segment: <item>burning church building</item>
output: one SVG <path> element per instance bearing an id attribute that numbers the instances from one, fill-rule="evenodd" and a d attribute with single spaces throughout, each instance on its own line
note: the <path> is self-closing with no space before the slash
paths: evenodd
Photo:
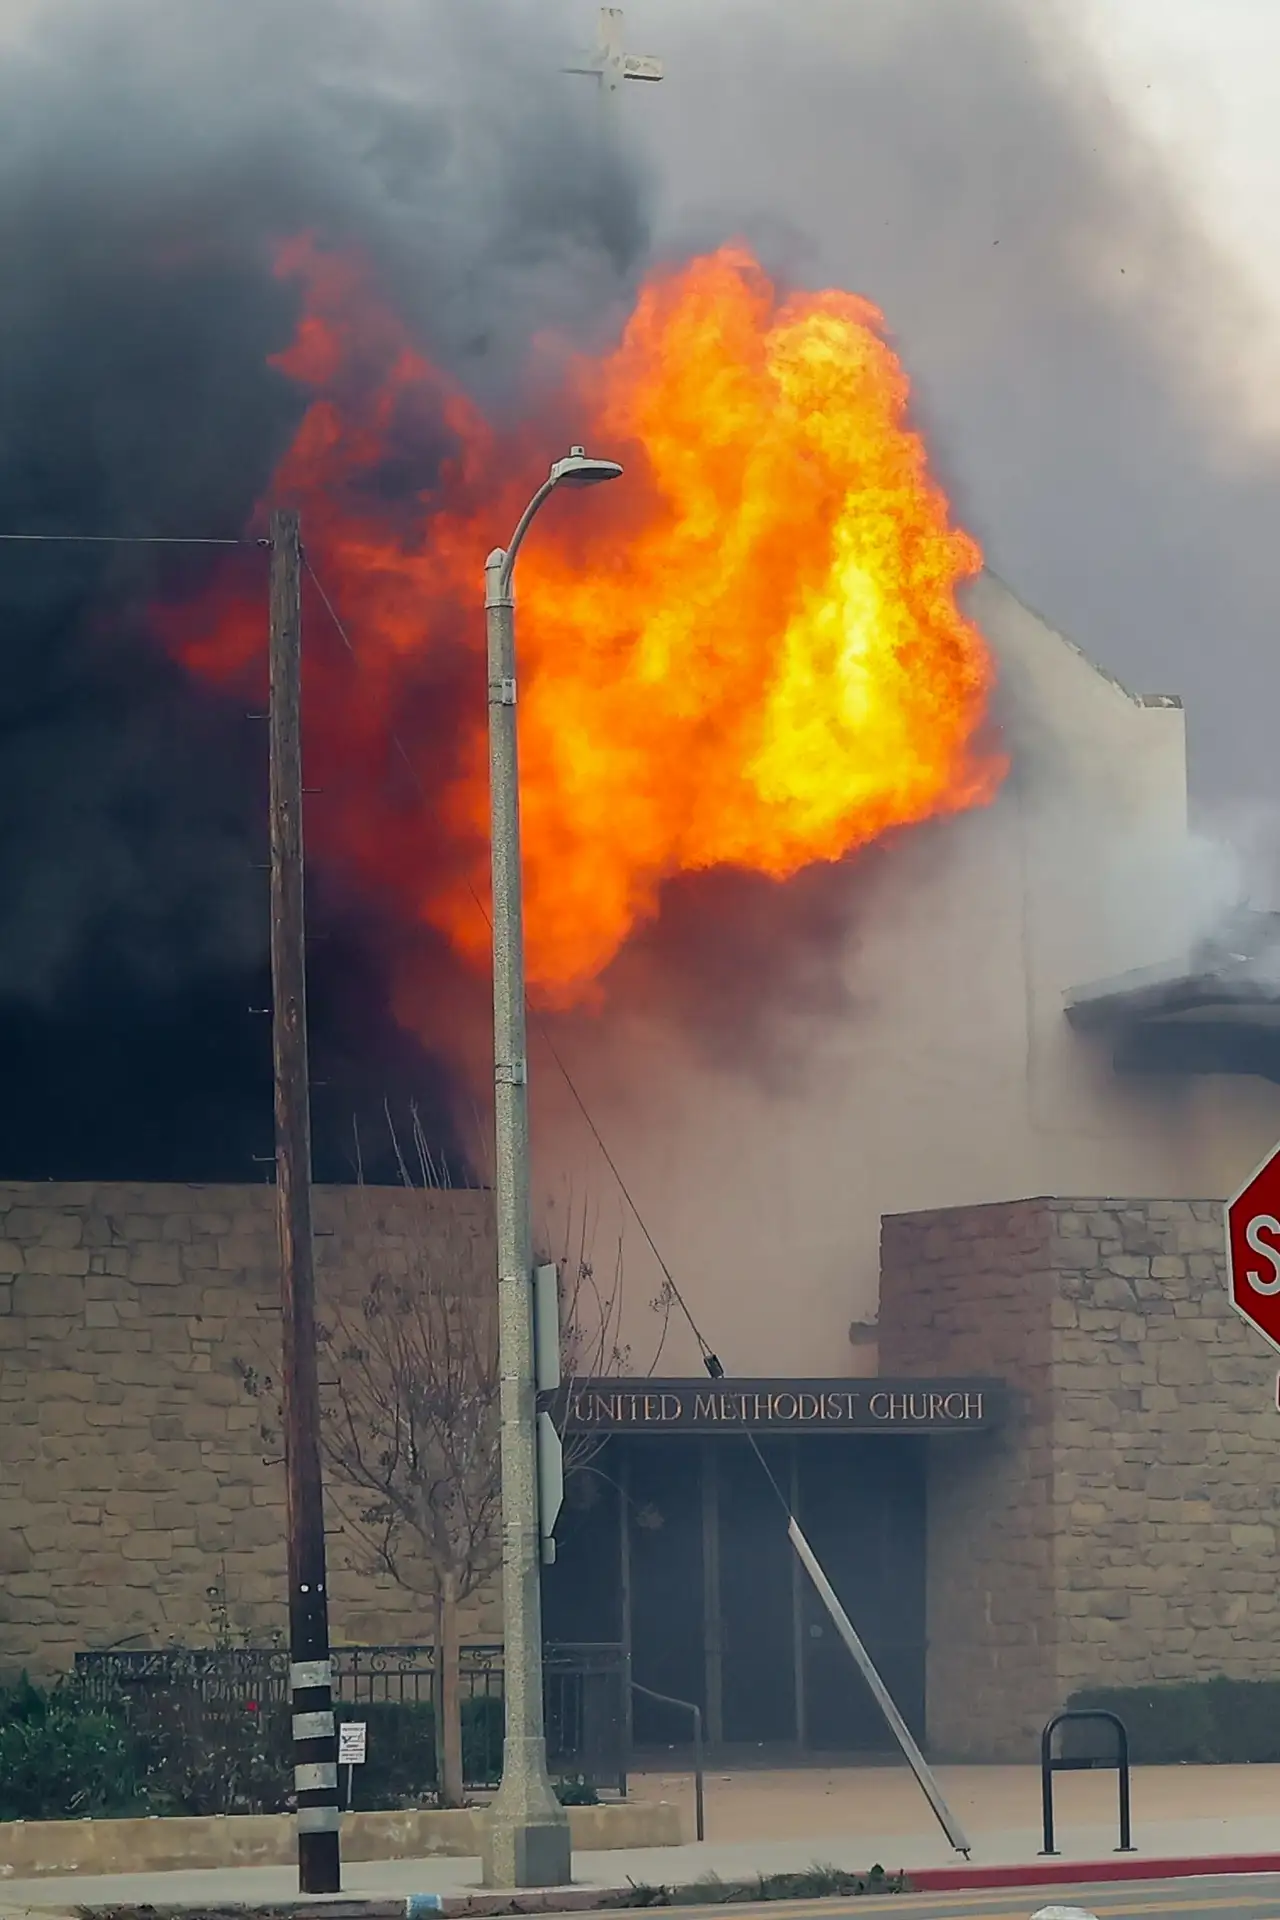
<path id="1" fill-rule="evenodd" d="M 738 1055 L 714 1023 L 675 1018 L 662 995 L 552 1015 L 531 1057 L 544 1246 L 553 1247 L 579 1195 L 577 1254 L 604 1322 L 562 1408 L 576 1449 L 543 1602 L 548 1643 L 617 1651 L 635 1680 L 630 1735 L 639 1750 L 683 1737 L 656 1694 L 699 1704 L 717 1751 L 834 1754 L 883 1750 L 887 1731 L 787 1541 L 793 1509 L 909 1724 L 935 1756 L 1024 1757 L 1044 1717 L 1080 1687 L 1267 1671 L 1273 1634 L 1272 1364 L 1226 1305 L 1220 1202 L 1280 1130 L 1271 1041 L 1276 1008 L 1263 963 L 1193 950 L 1156 980 L 1130 969 L 1180 935 L 1151 875 L 1186 851 L 1183 716 L 1174 697 L 1134 698 L 984 574 L 965 602 L 998 662 L 996 710 L 1009 767 L 990 803 L 907 833 L 852 873 L 856 912 L 835 955 L 845 983 L 789 1010 L 790 1036 L 760 1027 Z M 3 1577 L 0 1662 L 47 1673 L 92 1648 L 159 1646 L 205 1633 L 211 1589 L 250 1641 L 278 1626 L 283 1566 L 280 1475 L 244 1380 L 272 1345 L 277 1261 L 269 1188 L 43 1184 L 2 1188 Z M 320 1300 L 354 1299 L 373 1273 L 413 1274 L 433 1259 L 487 1287 L 494 1253 L 484 1189 L 318 1191 Z M 356 1552 L 340 1517 L 332 1541 L 333 1628 L 338 1645 L 405 1645 L 422 1638 L 420 1598 Z M 489 1647 L 502 1638 L 491 1584 L 467 1600 L 466 1635 Z"/>
<path id="2" fill-rule="evenodd" d="M 842 956 L 851 984 L 844 1018 L 819 1018 L 802 1074 L 709 1051 L 637 1019 L 600 1062 L 599 1034 L 568 1057 L 656 1245 L 678 1251 L 679 1305 L 621 1204 L 629 1292 L 619 1337 L 638 1377 L 593 1383 L 571 1402 L 570 1421 L 603 1438 L 606 1469 L 577 1483 L 548 1585 L 548 1630 L 587 1640 L 625 1634 L 638 1680 L 661 1694 L 698 1701 L 725 1748 L 883 1746 L 884 1724 L 787 1540 L 785 1502 L 793 1507 L 909 1722 L 942 1755 L 1026 1757 L 1046 1716 L 1078 1689 L 1268 1671 L 1274 1542 L 1267 1474 L 1275 1362 L 1230 1310 L 1224 1282 L 1222 1203 L 1280 1135 L 1274 1032 L 1280 1006 L 1270 920 L 1246 915 L 1219 941 L 1201 939 L 1187 906 L 1198 890 L 1187 822 L 1183 714 L 1176 696 L 1133 697 L 985 573 L 966 600 L 999 660 L 998 710 L 1010 771 L 993 803 L 901 842 L 861 876 L 860 913 Z M 574 1139 L 573 1107 L 544 1075 L 544 1137 Z M 643 1738 L 670 1738 L 671 1710 L 640 1698 L 634 1711 Z M 580 1136 L 579 1187 L 589 1183 L 592 1143 Z M 706 1348 L 730 1377 L 707 1378 Z"/>
<path id="3" fill-rule="evenodd" d="M 624 483 L 541 521 L 521 559 L 518 612 L 532 1115 L 540 1244 L 565 1259 L 581 1343 L 561 1409 L 575 1457 L 542 1598 L 547 1641 L 613 1657 L 637 1748 L 679 1737 L 658 1695 L 698 1705 L 718 1752 L 876 1752 L 886 1731 L 787 1540 L 793 1510 L 910 1726 L 936 1756 L 1024 1758 L 1043 1719 L 1081 1687 L 1269 1671 L 1276 1623 L 1272 1366 L 1227 1308 L 1220 1206 L 1280 1133 L 1274 989 L 1253 933 L 1220 952 L 1202 942 L 1179 700 L 1127 693 L 987 572 L 931 469 L 883 317 L 850 292 L 786 290 L 739 244 L 638 276 L 610 347 L 542 340 L 526 405 L 486 410 L 386 294 L 374 258 L 297 231 L 255 252 L 273 439 L 237 553 L 150 585 L 146 641 L 211 710 L 260 705 L 265 617 L 257 544 L 271 503 L 298 506 L 305 554 L 308 859 L 385 938 L 394 1021 L 445 1066 L 462 1116 L 489 1084 L 485 676 L 478 621 L 483 559 L 571 436 L 624 464 Z M 264 1413 L 278 1294 L 271 1194 L 248 1155 L 238 1183 L 7 1182 L 0 1196 L 0 1666 L 47 1673 L 96 1648 L 153 1648 L 207 1634 L 210 1600 L 252 1642 L 282 1625 L 284 1484 Z M 321 1312 L 432 1271 L 464 1293 L 491 1287 L 495 1261 L 482 1146 L 464 1184 L 317 1190 Z M 332 1630 L 339 1646 L 404 1647 L 425 1638 L 423 1588 L 374 1563 L 333 1479 Z M 469 1584 L 465 1636 L 495 1650 L 503 1632 L 489 1565 Z M 182 274 L 200 251 L 173 242 L 152 272 Z"/>

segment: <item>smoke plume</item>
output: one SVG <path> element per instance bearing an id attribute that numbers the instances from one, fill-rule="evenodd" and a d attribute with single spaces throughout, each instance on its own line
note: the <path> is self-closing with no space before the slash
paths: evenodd
<path id="1" fill-rule="evenodd" d="M 1148 848 L 1138 895 L 1129 877 L 1097 910 L 1130 918 L 1136 897 L 1176 894 L 1159 924 L 1203 923 L 1226 898 L 1271 902 L 1280 860 L 1280 779 L 1268 744 L 1280 670 L 1271 630 L 1280 581 L 1271 527 L 1280 508 L 1280 448 L 1255 425 L 1238 349 L 1267 322 L 1107 88 L 1071 8 L 1003 0 L 874 0 L 853 10 L 836 0 L 797 0 L 783 11 L 760 0 L 711 0 L 696 9 L 650 0 L 627 15 L 630 41 L 666 59 L 663 86 L 630 88 L 623 115 L 629 137 L 662 174 L 654 246 L 675 254 L 744 232 L 774 269 L 805 284 L 854 286 L 880 305 L 913 381 L 915 408 L 959 516 L 1018 595 L 1136 692 L 1176 692 L 1187 705 L 1192 809 L 1199 831 L 1193 864 L 1181 847 Z M 849 941 L 869 898 L 854 864 L 808 877 L 800 915 L 774 902 L 772 917 L 779 993 L 765 1007 L 848 1008 Z M 689 917 L 683 892 L 644 943 L 650 951 L 672 944 L 670 976 L 697 1032 L 720 1048 L 726 1008 L 723 973 L 739 943 L 712 915 Z M 808 939 L 819 900 L 823 927 L 844 938 Z M 693 933 L 714 948 L 689 966 Z"/>
<path id="2" fill-rule="evenodd" d="M 1266 322 L 1129 123 L 1082 46 L 1074 10 L 1029 0 L 795 0 L 783 9 L 761 0 L 638 0 L 627 21 L 634 50 L 666 59 L 663 86 L 631 89 L 624 108 L 632 138 L 663 167 L 655 243 L 674 252 L 742 230 L 769 263 L 808 284 L 853 285 L 882 307 L 914 384 L 915 406 L 959 517 L 1018 595 L 1136 692 L 1181 693 L 1187 706 L 1195 842 L 1134 847 L 1096 886 L 1088 908 L 1117 922 L 1100 945 L 1169 939 L 1171 960 L 1245 892 L 1265 905 L 1273 889 L 1280 783 L 1269 746 L 1280 671 L 1274 637 L 1280 449 L 1254 425 L 1237 352 Z M 963 987 L 944 914 L 904 911 L 931 851 L 918 840 L 884 848 L 873 865 L 813 875 L 806 896 L 854 937 L 806 946 L 800 980 L 818 1030 L 783 1023 L 788 1072 L 761 1085 L 759 1053 L 744 1022 L 726 1035 L 717 962 L 733 938 L 699 917 L 709 963 L 683 976 L 704 1001 L 685 1036 L 578 1031 L 558 1038 L 655 1234 L 729 1367 L 772 1373 L 812 1352 L 815 1325 L 837 1330 L 853 1302 L 873 1314 L 878 1288 L 873 1218 L 882 1210 L 1018 1191 L 1017 1151 L 974 1160 L 955 1136 L 923 1155 L 918 1128 L 888 1141 L 897 1107 L 927 1130 L 928 1077 L 885 1111 L 896 1029 L 884 1019 L 856 929 L 900 915 L 900 964 L 919 969 L 920 1004 L 954 1005 L 956 1035 L 981 1031 L 968 1002 L 995 965 Z M 976 1141 L 995 1141 L 1007 1110 L 985 1046 L 966 1066 Z M 593 1151 L 544 1064 L 545 1129 L 558 1164 Z M 642 1242 L 620 1206 L 635 1294 L 659 1289 Z M 802 1272 L 806 1315 L 793 1336 L 777 1302 Z M 698 1364 L 686 1330 L 674 1325 L 663 1364 Z M 649 945 L 687 931 L 664 917 Z M 921 900 L 933 901 L 938 871 L 925 872 Z M 653 1327 L 628 1326 L 638 1355 Z"/>
<path id="3" fill-rule="evenodd" d="M 274 0 L 252 9 L 62 0 L 10 17 L 0 57 L 0 533 L 238 536 L 301 412 L 298 393 L 267 364 L 293 331 L 296 298 L 270 274 L 271 247 L 303 230 L 330 248 L 360 251 L 433 359 L 499 405 L 533 332 L 548 325 L 577 336 L 605 323 L 645 238 L 637 169 L 599 151 L 590 100 L 557 72 L 572 44 L 543 7 Z M 4 1146 L 6 1173 L 103 1171 L 94 1154 L 117 1162 L 130 1129 L 167 1149 L 141 1148 L 137 1172 L 244 1175 L 271 1140 L 263 1035 L 265 734 L 238 705 L 199 694 L 150 639 L 143 610 L 156 594 L 197 593 L 223 557 L 179 548 L 1 545 L 0 581 L 7 663 L 0 709 L 0 1043 L 18 1116 L 23 1066 L 61 1088 L 46 1127 L 15 1125 Z M 360 981 L 325 960 L 330 908 L 349 943 L 346 904 L 313 887 L 313 1022 L 325 1081 L 325 1043 L 368 1025 L 361 994 L 383 1004 L 378 937 L 365 914 Z M 240 1064 L 234 1118 L 205 1126 L 209 1051 Z M 385 1090 L 386 1060 L 365 1059 L 352 1099 Z M 234 559 L 249 592 L 265 593 L 261 554 Z M 439 1078 L 420 1055 L 417 1096 L 439 1102 Z M 111 1030 L 122 1057 L 114 1073 L 91 1038 Z M 321 1169 L 344 1170 L 343 1150 L 320 1141 Z M 126 1118 L 153 1103 L 168 1107 L 165 1124 Z M 440 451 L 417 445 L 418 470 Z"/>
<path id="4" fill-rule="evenodd" d="M 1020 594 L 1134 687 L 1185 695 L 1201 810 L 1275 803 L 1269 717 L 1280 671 L 1271 635 L 1280 454 L 1251 427 L 1230 370 L 1233 344 L 1257 317 L 1078 49 L 1068 15 L 1029 0 L 793 0 L 783 9 L 759 0 L 637 0 L 626 16 L 631 41 L 667 62 L 661 87 L 626 87 L 617 134 L 602 142 L 591 83 L 556 71 L 593 29 L 593 8 L 479 0 L 268 0 L 250 10 L 139 0 L 48 0 L 10 18 L 0 57 L 0 531 L 238 535 L 298 421 L 300 397 L 267 363 L 291 338 L 295 294 L 268 270 L 274 241 L 307 230 L 325 247 L 359 250 L 422 347 L 491 412 L 506 405 L 536 333 L 607 337 L 643 264 L 742 232 L 784 276 L 863 291 L 887 313 L 958 512 Z M 154 647 L 142 611 L 154 595 L 197 591 L 218 557 L 142 548 L 0 548 L 0 593 L 7 653 L 0 719 L 0 1048 L 15 1091 L 62 1088 L 44 1131 L 0 1136 L 5 1172 L 91 1172 L 136 1122 L 138 1173 L 245 1174 L 270 1142 L 264 1028 L 263 736 L 242 705 L 199 693 Z M 855 863 L 786 889 L 709 877 L 706 909 L 683 883 L 615 985 L 665 1006 L 724 1061 L 771 1006 L 800 1004 L 824 1019 L 845 1004 L 845 938 L 860 876 Z M 385 928 L 332 885 L 312 888 L 317 1075 L 346 1087 L 333 1112 L 378 1107 L 397 1048 L 383 1012 Z M 397 1090 L 423 1101 L 441 1138 L 450 1127 L 439 1071 L 400 1044 Z M 444 1031 L 458 982 L 443 954 L 422 955 L 423 1030 Z M 167 1125 L 141 1124 L 138 1093 L 168 1060 L 190 1063 L 163 1083 Z M 74 1152 L 56 1117 L 96 1077 L 98 1131 L 81 1118 Z M 227 1072 L 217 1127 L 204 1126 L 200 1080 L 211 1053 Z M 441 450 L 424 430 L 404 452 L 415 485 Z M 320 1169 L 347 1167 L 335 1136 Z"/>

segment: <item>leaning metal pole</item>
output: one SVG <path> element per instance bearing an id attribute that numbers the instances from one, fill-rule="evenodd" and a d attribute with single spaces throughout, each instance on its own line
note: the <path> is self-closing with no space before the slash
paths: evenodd
<path id="1" fill-rule="evenodd" d="M 906 1725 L 883 1681 L 794 1516 L 789 1514 L 788 1534 L 795 1551 L 809 1575 L 843 1642 L 857 1665 L 909 1763 L 951 1845 L 968 1859 L 970 1846 L 963 1830 L 944 1800 L 934 1775 Z"/>
<path id="2" fill-rule="evenodd" d="M 316 1894 L 340 1891 L 340 1856 L 335 1723 L 332 1703 L 314 1289 L 306 1004 L 301 751 L 301 562 L 298 515 L 281 509 L 272 516 L 269 662 L 271 937 L 276 1140 L 276 1193 L 281 1266 L 282 1364 L 291 1704 L 300 1892 Z"/>
<path id="3" fill-rule="evenodd" d="M 483 1833 L 483 1880 L 488 1887 L 515 1888 L 565 1885 L 571 1878 L 569 1818 L 553 1792 L 546 1765 L 543 1690 L 536 1449 L 526 1028 L 513 595 L 508 554 L 499 548 L 490 555 L 485 568 L 491 804 L 495 1116 L 494 1195 L 497 1225 L 505 1722 L 502 1780 Z M 531 510 L 512 543 L 513 554 Z"/>

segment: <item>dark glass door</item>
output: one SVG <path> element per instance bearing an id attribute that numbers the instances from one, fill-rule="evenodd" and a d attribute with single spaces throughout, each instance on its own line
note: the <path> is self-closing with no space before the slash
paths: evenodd
<path id="1" fill-rule="evenodd" d="M 722 1707 L 723 1741 L 728 1745 L 788 1745 L 796 1740 L 792 1549 L 787 1536 L 787 1514 L 756 1452 L 744 1437 L 715 1442 L 720 1576 Z M 790 1488 L 791 1445 L 762 1442 L 760 1451 L 785 1497 Z"/>
<path id="2" fill-rule="evenodd" d="M 561 1513 L 556 1526 L 557 1554 L 555 1563 L 542 1571 L 543 1640 L 550 1645 L 621 1645 L 624 1638 L 622 1584 L 621 1494 L 619 1485 L 620 1449 L 609 1441 L 576 1463 L 570 1458 Z"/>
<path id="3" fill-rule="evenodd" d="M 923 1444 L 906 1438 L 813 1438 L 799 1445 L 799 1521 L 831 1584 L 914 1736 L 923 1740 L 925 1716 L 925 1460 Z M 895 1747 L 893 1736 L 807 1575 L 800 1586 L 807 1745 L 821 1752 L 884 1752 Z"/>
<path id="4" fill-rule="evenodd" d="M 811 1752 L 891 1752 L 892 1736 L 788 1541 L 784 1508 L 746 1437 L 699 1439 L 667 1435 L 651 1440 L 614 1438 L 569 1484 L 558 1534 L 558 1562 L 544 1574 L 544 1634 L 550 1646 L 623 1645 L 630 1620 L 631 1674 L 639 1686 L 718 1712 L 718 1726 L 703 1724 L 729 1748 L 788 1748 L 800 1741 Z M 801 1525 L 911 1729 L 922 1738 L 925 1718 L 925 1445 L 910 1439 L 839 1435 L 760 1444 L 782 1494 L 795 1499 Z M 633 1740 L 640 1749 L 687 1748 L 690 1716 L 635 1693 L 632 1698 Z"/>
<path id="5" fill-rule="evenodd" d="M 701 1442 L 665 1437 L 628 1446 L 628 1491 L 632 1676 L 637 1685 L 705 1708 Z M 632 1702 L 634 1741 L 640 1747 L 686 1746 L 690 1738 L 690 1717 L 636 1692 Z"/>

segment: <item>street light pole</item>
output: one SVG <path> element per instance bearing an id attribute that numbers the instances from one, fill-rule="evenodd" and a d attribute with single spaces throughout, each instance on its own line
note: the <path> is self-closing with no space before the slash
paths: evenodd
<path id="1" fill-rule="evenodd" d="M 516 1888 L 564 1885 L 571 1879 L 569 1817 L 554 1795 L 546 1764 L 542 1663 L 532 1290 L 533 1278 L 527 1086 L 525 979 L 517 739 L 513 572 L 518 550 L 536 513 L 558 486 L 592 485 L 621 475 L 617 463 L 590 459 L 577 447 L 555 464 L 522 515 L 509 546 L 490 553 L 485 568 L 491 816 L 495 1122 L 494 1198 L 497 1234 L 505 1728 L 501 1784 L 484 1829 L 483 1876 L 486 1887 Z"/>

